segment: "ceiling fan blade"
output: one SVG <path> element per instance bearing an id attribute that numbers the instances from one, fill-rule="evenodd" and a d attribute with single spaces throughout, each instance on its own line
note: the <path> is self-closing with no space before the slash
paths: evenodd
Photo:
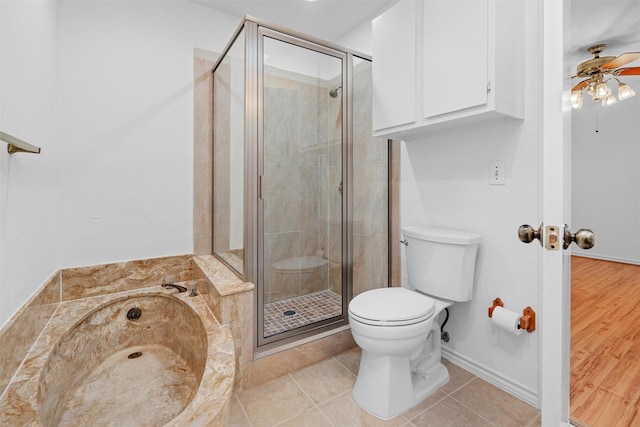
<path id="1" fill-rule="evenodd" d="M 627 68 L 622 68 L 618 70 L 616 70 L 613 74 L 617 76 L 638 75 L 640 75 L 640 67 L 629 67 Z"/>
<path id="2" fill-rule="evenodd" d="M 582 90 L 589 84 L 590 80 L 591 79 L 587 79 L 585 80 L 584 80 L 579 83 L 572 88 L 572 92 L 575 91 L 580 91 Z"/>
<path id="3" fill-rule="evenodd" d="M 625 53 L 606 63 L 601 66 L 602 69 L 614 69 L 633 61 L 640 58 L 640 52 L 628 52 L 630 53 Z"/>

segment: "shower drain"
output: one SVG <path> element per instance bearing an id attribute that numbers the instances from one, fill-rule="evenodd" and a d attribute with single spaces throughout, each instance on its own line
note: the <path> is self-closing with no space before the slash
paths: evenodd
<path id="1" fill-rule="evenodd" d="M 135 359 L 141 356 L 142 356 L 143 353 L 141 352 L 133 352 L 127 356 L 129 360 L 130 359 Z"/>
<path id="2" fill-rule="evenodd" d="M 287 310 L 283 312 L 283 315 L 286 316 L 292 316 L 296 314 L 296 311 L 294 310 Z"/>

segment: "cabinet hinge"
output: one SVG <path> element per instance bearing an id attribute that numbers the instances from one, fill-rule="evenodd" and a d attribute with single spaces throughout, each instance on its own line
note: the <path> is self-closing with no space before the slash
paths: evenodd
<path id="1" fill-rule="evenodd" d="M 492 88 L 491 86 L 491 82 L 489 79 L 487 82 L 487 92 L 490 92 Z"/>

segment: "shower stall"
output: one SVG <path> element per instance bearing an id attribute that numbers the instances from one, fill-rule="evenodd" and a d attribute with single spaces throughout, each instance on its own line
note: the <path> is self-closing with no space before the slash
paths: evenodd
<path id="1" fill-rule="evenodd" d="M 371 57 L 246 16 L 213 68 L 213 252 L 245 280 L 255 283 L 255 348 L 267 349 L 348 324 L 347 305 L 353 296 L 365 290 L 389 285 L 390 268 L 389 245 L 389 141 L 373 138 L 371 119 Z"/>

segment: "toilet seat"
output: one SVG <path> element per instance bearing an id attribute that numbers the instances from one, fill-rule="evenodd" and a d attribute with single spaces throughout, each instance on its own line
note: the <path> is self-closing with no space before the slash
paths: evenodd
<path id="1" fill-rule="evenodd" d="M 404 326 L 424 322 L 433 316 L 435 309 L 435 302 L 432 298 L 414 291 L 399 287 L 374 289 L 367 291 L 353 298 L 349 305 L 349 314 L 354 321 L 374 326 Z"/>

